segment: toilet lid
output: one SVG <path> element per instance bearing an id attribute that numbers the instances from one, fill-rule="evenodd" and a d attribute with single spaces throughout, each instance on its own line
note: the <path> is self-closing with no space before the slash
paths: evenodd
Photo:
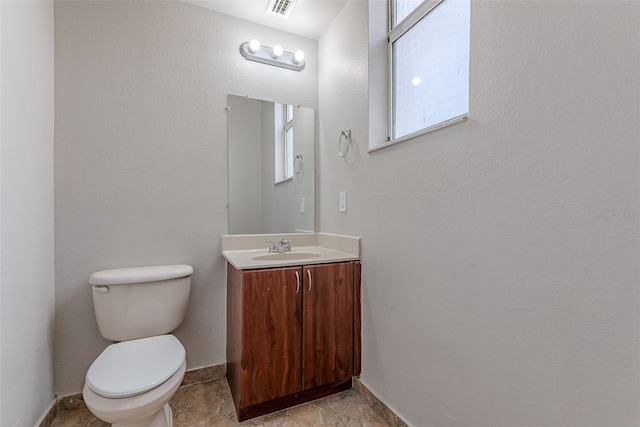
<path id="1" fill-rule="evenodd" d="M 132 396 L 143 393 L 159 386 L 172 376 L 181 366 L 185 359 L 185 350 L 181 343 L 172 335 L 161 335 L 152 337 L 121 342 L 108 346 L 93 363 L 87 372 L 86 381 L 89 388 L 98 395 L 109 398 L 120 398 Z"/>

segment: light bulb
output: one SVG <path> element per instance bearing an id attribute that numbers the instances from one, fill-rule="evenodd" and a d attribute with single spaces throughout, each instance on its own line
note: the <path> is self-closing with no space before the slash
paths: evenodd
<path id="1" fill-rule="evenodd" d="M 260 51 L 261 46 L 260 42 L 256 39 L 252 39 L 249 43 L 249 51 L 252 53 L 256 53 L 259 49 Z"/>
<path id="2" fill-rule="evenodd" d="M 297 50 L 294 55 L 294 63 L 299 64 L 303 62 L 304 60 L 304 52 L 300 50 Z"/>
<path id="3" fill-rule="evenodd" d="M 414 86 L 417 86 L 421 84 L 421 78 L 419 76 L 415 76 L 411 81 Z"/>
<path id="4" fill-rule="evenodd" d="M 271 55 L 273 58 L 277 58 L 282 55 L 283 51 L 283 49 L 281 45 L 276 44 L 276 45 L 273 46 Z"/>

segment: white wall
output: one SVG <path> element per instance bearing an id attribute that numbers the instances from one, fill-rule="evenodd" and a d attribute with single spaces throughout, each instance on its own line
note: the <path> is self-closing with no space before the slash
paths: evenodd
<path id="1" fill-rule="evenodd" d="M 0 223 L 0 377 L 0 426 L 32 426 L 47 411 L 54 399 L 53 372 L 53 332 L 54 314 L 53 169 L 54 85 L 53 1 L 26 2 L 2 1 L 0 5 L 1 27 L 1 75 Z"/>
<path id="2" fill-rule="evenodd" d="M 226 305 L 225 264 L 220 255 L 220 238 L 227 230 L 227 118 L 225 110 L 228 93 L 317 107 L 317 42 L 264 27 L 181 2 L 97 2 L 55 1 L 56 84 L 55 183 L 56 207 L 56 392 L 62 395 L 80 393 L 87 367 L 109 343 L 100 337 L 95 322 L 88 279 L 92 272 L 108 268 L 169 263 L 190 263 L 195 269 L 187 318 L 176 334 L 186 347 L 188 369 L 225 363 Z M 279 42 L 286 49 L 303 49 L 309 61 L 301 73 L 247 61 L 239 53 L 240 43 L 255 37 L 268 46 Z"/>
<path id="3" fill-rule="evenodd" d="M 352 0 L 319 41 L 320 147 L 320 230 L 363 236 L 363 382 L 412 425 L 564 425 L 640 425 L 639 385 L 640 195 L 639 177 L 640 97 L 640 5 L 636 2 L 472 2 L 470 121 L 368 155 L 368 139 L 382 139 L 378 116 L 367 122 L 368 103 L 384 106 L 384 92 L 374 85 L 367 101 L 367 3 Z M 335 153 L 340 129 L 352 128 L 356 153 L 346 162 Z M 338 191 L 348 190 L 348 213 L 338 213 Z"/>

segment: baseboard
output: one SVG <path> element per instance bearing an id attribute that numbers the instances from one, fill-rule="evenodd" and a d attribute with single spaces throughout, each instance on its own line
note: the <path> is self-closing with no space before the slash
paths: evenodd
<path id="1" fill-rule="evenodd" d="M 36 422 L 35 426 L 40 427 L 50 427 L 54 420 L 57 415 L 57 400 L 53 400 L 38 422 Z"/>
<path id="2" fill-rule="evenodd" d="M 350 389 L 352 386 L 352 378 L 347 378 L 349 379 L 306 390 L 290 395 L 282 397 L 266 402 L 260 403 L 246 407 L 239 407 L 238 402 L 234 401 L 237 417 L 240 422 L 263 415 L 272 413 L 286 408 L 290 408 L 307 402 L 321 398 L 343 391 Z"/>
<path id="3" fill-rule="evenodd" d="M 226 364 L 220 364 L 207 367 L 193 369 L 186 372 L 182 382 L 181 386 L 214 380 L 220 378 L 225 377 L 226 373 Z M 86 407 L 82 393 L 57 398 L 56 406 L 55 414 L 68 411 L 85 408 Z M 40 427 L 47 427 L 51 424 L 41 424 Z"/>
<path id="4" fill-rule="evenodd" d="M 207 367 L 192 369 L 194 370 L 187 371 L 181 385 L 193 384 L 195 383 L 211 381 L 217 379 L 222 378 L 226 376 L 226 364 L 220 364 Z"/>
<path id="5" fill-rule="evenodd" d="M 83 397 L 82 393 L 57 398 L 57 412 L 64 412 L 78 409 L 82 409 L 86 407 Z"/>
<path id="6" fill-rule="evenodd" d="M 390 408 L 385 404 L 362 383 L 359 377 L 353 377 L 353 388 L 363 395 L 375 412 L 382 418 L 392 427 L 409 427 L 409 424 L 403 420 Z"/>

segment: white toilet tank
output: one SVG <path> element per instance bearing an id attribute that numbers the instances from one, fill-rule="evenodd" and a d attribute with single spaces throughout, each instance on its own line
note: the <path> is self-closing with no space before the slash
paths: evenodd
<path id="1" fill-rule="evenodd" d="M 94 308 L 99 331 L 104 338 L 114 341 L 123 341 L 165 334 L 173 331 L 181 324 L 185 317 L 190 289 L 190 284 L 193 268 L 188 265 L 165 265 L 161 266 L 116 269 L 100 271 L 91 275 L 89 282 L 92 286 Z"/>

